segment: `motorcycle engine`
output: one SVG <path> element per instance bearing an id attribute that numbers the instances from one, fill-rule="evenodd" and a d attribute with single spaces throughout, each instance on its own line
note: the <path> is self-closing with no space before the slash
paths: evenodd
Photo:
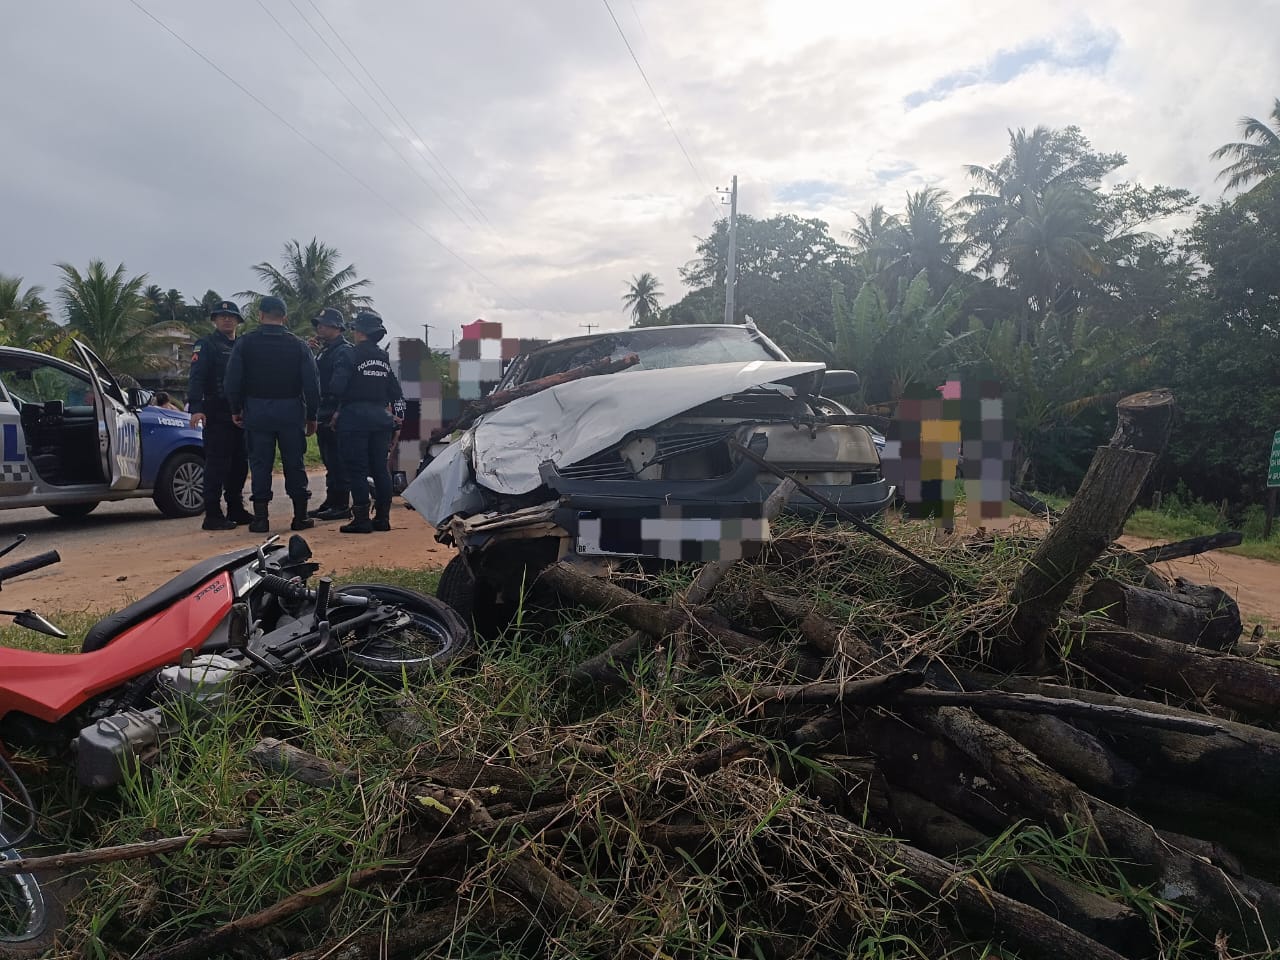
<path id="1" fill-rule="evenodd" d="M 190 700 L 205 706 L 215 706 L 225 698 L 245 668 L 242 663 L 216 654 L 207 654 L 194 657 L 186 666 L 172 666 L 160 670 L 156 678 L 157 696 L 163 698 Z"/>
<path id="2" fill-rule="evenodd" d="M 125 710 L 102 718 L 82 729 L 72 745 L 77 757 L 77 774 L 79 782 L 86 787 L 102 789 L 119 784 L 127 772 L 158 757 L 162 744 L 173 733 L 173 725 L 162 706 L 145 710 Z M 245 668 L 242 663 L 217 655 L 208 654 L 195 657 L 185 665 L 167 667 L 159 671 L 155 679 L 157 699 L 173 704 L 192 704 L 204 707 L 215 707 L 224 700 Z"/>

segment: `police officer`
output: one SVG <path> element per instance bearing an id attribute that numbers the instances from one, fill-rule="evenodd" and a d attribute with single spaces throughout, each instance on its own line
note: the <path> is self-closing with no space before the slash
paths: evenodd
<path id="1" fill-rule="evenodd" d="M 320 454 L 326 470 L 326 497 L 319 507 L 308 512 L 308 516 L 322 520 L 350 519 L 349 494 L 333 421 L 338 405 L 338 400 L 331 388 L 333 373 L 339 355 L 349 355 L 353 346 L 343 335 L 345 324 L 341 310 L 331 307 L 323 309 L 311 322 L 317 334 L 311 345 L 320 349 L 316 357 L 320 386 L 320 402 L 318 414 L 317 438 Z"/>
<path id="2" fill-rule="evenodd" d="M 343 533 L 365 533 L 390 530 L 390 509 L 392 490 L 388 461 L 391 439 L 398 422 L 392 410 L 402 408 L 403 395 L 387 354 L 376 344 L 387 335 L 380 314 L 367 309 L 357 313 L 352 323 L 355 346 L 349 354 L 338 359 L 330 387 L 340 398 L 337 420 L 337 432 L 351 493 L 353 520 L 339 529 Z M 371 521 L 368 484 L 369 476 L 374 480 L 374 516 Z"/>
<path id="3" fill-rule="evenodd" d="M 319 393 L 317 365 L 308 346 L 286 328 L 286 304 L 276 296 L 265 296 L 259 303 L 260 327 L 241 338 L 235 345 L 228 362 L 224 386 L 233 416 L 246 429 L 254 516 L 248 530 L 261 534 L 269 531 L 268 507 L 272 497 L 272 469 L 278 444 L 285 477 L 285 489 L 293 504 L 292 530 L 308 529 L 315 524 L 307 515 L 308 487 L 303 461 L 307 437 L 315 432 Z"/>
<path id="4" fill-rule="evenodd" d="M 238 325 L 244 322 L 237 303 L 225 300 L 215 305 L 209 314 L 216 331 L 196 342 L 193 352 L 189 380 L 189 400 L 192 428 L 203 428 L 205 457 L 203 481 L 205 515 L 202 530 L 226 530 L 254 519 L 244 507 L 243 490 L 248 472 L 244 431 L 232 421 L 232 413 L 224 392 L 224 379 Z M 225 516 L 221 508 L 224 497 L 227 507 Z"/>

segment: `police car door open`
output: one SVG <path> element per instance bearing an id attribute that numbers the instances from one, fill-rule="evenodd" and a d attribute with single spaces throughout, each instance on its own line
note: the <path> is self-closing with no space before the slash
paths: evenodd
<path id="1" fill-rule="evenodd" d="M 123 392 L 106 366 L 94 353 L 78 341 L 72 341 L 82 365 L 90 375 L 98 423 L 99 447 L 105 477 L 111 490 L 131 490 L 138 488 L 141 472 L 141 449 L 139 419 L 127 407 Z"/>

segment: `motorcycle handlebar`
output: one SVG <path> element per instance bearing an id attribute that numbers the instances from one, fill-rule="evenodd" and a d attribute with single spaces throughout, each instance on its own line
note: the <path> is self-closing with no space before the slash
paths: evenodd
<path id="1" fill-rule="evenodd" d="M 10 564 L 0 567 L 0 583 L 44 567 L 59 563 L 61 558 L 58 552 L 53 550 Z"/>

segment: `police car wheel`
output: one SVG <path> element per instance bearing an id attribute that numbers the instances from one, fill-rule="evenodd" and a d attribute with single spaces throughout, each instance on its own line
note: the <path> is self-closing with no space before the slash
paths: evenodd
<path id="1" fill-rule="evenodd" d="M 98 500 L 90 502 L 57 504 L 46 505 L 46 509 L 55 516 L 72 519 L 84 517 L 91 513 L 99 504 Z"/>
<path id="2" fill-rule="evenodd" d="M 189 450 L 176 453 L 167 460 L 160 471 L 153 497 L 156 504 L 167 517 L 176 518 L 197 516 L 204 511 L 203 481 L 204 463 L 202 456 Z"/>

